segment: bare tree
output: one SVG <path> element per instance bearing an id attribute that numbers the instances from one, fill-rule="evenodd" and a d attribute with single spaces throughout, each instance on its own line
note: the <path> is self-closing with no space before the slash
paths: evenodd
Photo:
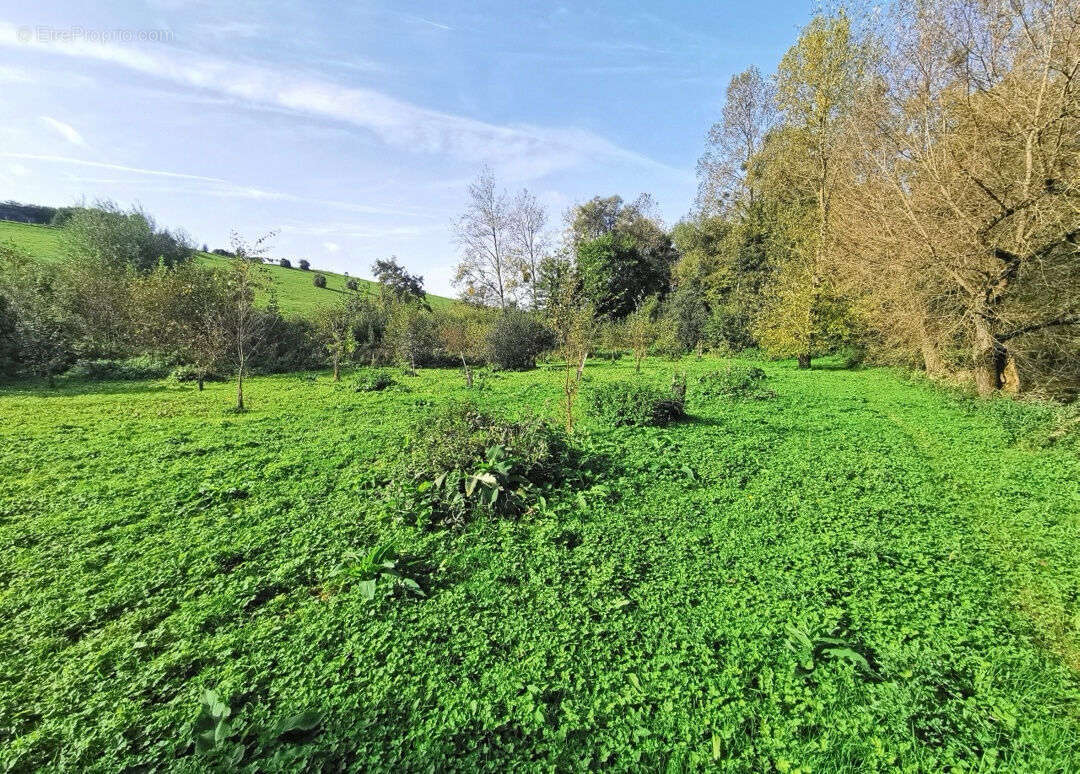
<path id="1" fill-rule="evenodd" d="M 511 243 L 511 206 L 506 193 L 497 191 L 494 175 L 491 169 L 485 166 L 468 189 L 468 202 L 465 212 L 454 225 L 461 256 L 453 282 L 455 286 L 464 288 L 463 296 L 466 300 L 506 308 L 518 283 L 513 270 L 513 251 Z"/>
<path id="2" fill-rule="evenodd" d="M 546 232 L 547 212 L 533 194 L 524 188 L 515 198 L 509 222 L 509 232 L 515 265 L 521 284 L 525 288 L 529 307 L 535 309 L 538 304 L 538 287 L 541 264 L 550 252 L 550 242 Z"/>

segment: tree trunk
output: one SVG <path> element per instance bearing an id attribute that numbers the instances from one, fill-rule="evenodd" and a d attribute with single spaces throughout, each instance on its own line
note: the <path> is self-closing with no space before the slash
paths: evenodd
<path id="1" fill-rule="evenodd" d="M 582 377 L 584 367 L 588 356 L 588 352 L 587 351 L 582 354 L 580 362 L 577 367 L 577 379 L 580 381 Z"/>
<path id="2" fill-rule="evenodd" d="M 977 392 L 984 396 L 992 394 L 1002 387 L 1007 355 L 1005 348 L 994 336 L 990 319 L 986 315 L 976 314 L 974 318 L 974 338 L 973 361 Z"/>
<path id="3" fill-rule="evenodd" d="M 244 411 L 243 386 L 243 369 L 241 368 L 238 372 L 238 381 L 237 402 L 236 411 Z"/>
<path id="4" fill-rule="evenodd" d="M 333 359 L 333 382 L 340 382 L 340 370 L 339 357 L 335 355 Z"/>
<path id="5" fill-rule="evenodd" d="M 811 355 L 808 353 L 798 355 L 798 369 L 809 369 L 811 366 Z"/>
<path id="6" fill-rule="evenodd" d="M 463 365 L 463 369 L 467 388 L 471 389 L 473 385 L 473 375 L 471 370 L 468 365 L 463 353 L 461 353 L 461 357 Z"/>
<path id="7" fill-rule="evenodd" d="M 200 372 L 197 376 L 197 385 L 200 392 L 204 390 L 204 375 Z"/>

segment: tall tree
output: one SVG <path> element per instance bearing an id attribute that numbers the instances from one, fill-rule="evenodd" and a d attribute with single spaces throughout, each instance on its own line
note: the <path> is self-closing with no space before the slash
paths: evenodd
<path id="1" fill-rule="evenodd" d="M 850 18 L 843 12 L 815 17 L 782 59 L 777 72 L 776 100 L 783 122 L 781 130 L 773 133 L 759 155 L 766 169 L 764 185 L 771 186 L 778 195 L 793 198 L 795 204 L 810 203 L 809 212 L 802 207 L 783 214 L 785 221 L 770 302 L 759 320 L 760 339 L 773 353 L 797 356 L 800 368 L 808 368 L 823 339 L 831 339 L 839 299 L 828 282 L 826 256 L 830 247 L 832 206 L 836 185 L 836 164 L 845 119 L 850 113 L 865 74 L 864 43 L 855 36 Z"/>
<path id="2" fill-rule="evenodd" d="M 539 297 L 542 293 L 539 287 L 541 265 L 550 252 L 550 242 L 546 232 L 547 212 L 533 194 L 524 188 L 514 200 L 509 222 L 509 233 L 513 258 L 521 286 L 524 290 L 526 302 L 531 309 L 538 309 Z"/>
<path id="3" fill-rule="evenodd" d="M 1004 388 L 1019 389 L 1021 370 L 1050 382 L 1076 381 L 1080 374 L 1075 354 L 1080 348 L 1080 170 L 1080 19 L 1075 3 L 1034 0 L 904 0 L 895 8 L 875 98 L 860 102 L 861 116 L 852 133 L 853 173 L 841 219 L 850 249 L 848 264 L 856 280 L 872 291 L 872 306 L 880 329 L 893 332 L 909 350 L 921 352 L 928 371 L 941 371 L 948 365 L 942 353 L 964 346 L 980 394 Z"/>
<path id="4" fill-rule="evenodd" d="M 741 203 L 752 209 L 758 184 L 752 165 L 755 156 L 760 150 L 765 137 L 777 118 L 777 112 L 774 87 L 754 65 L 732 77 L 728 85 L 721 119 L 710 128 L 707 138 L 707 150 L 698 163 L 699 185 L 698 204 L 705 212 L 721 212 Z"/>
<path id="5" fill-rule="evenodd" d="M 379 284 L 380 296 L 385 303 L 395 302 L 400 303 L 416 303 L 429 309 L 426 298 L 426 292 L 423 287 L 424 281 L 422 275 L 411 275 L 397 261 L 396 256 L 392 256 L 388 259 L 378 259 L 372 266 L 372 271 Z"/>
<path id="6" fill-rule="evenodd" d="M 511 219 L 511 205 L 507 194 L 497 190 L 494 174 L 486 165 L 468 188 L 468 200 L 465 211 L 454 226 L 460 253 L 460 260 L 453 281 L 453 285 L 464 288 L 462 293 L 464 300 L 505 308 L 512 300 L 518 280 L 513 269 L 513 252 L 510 233 Z"/>

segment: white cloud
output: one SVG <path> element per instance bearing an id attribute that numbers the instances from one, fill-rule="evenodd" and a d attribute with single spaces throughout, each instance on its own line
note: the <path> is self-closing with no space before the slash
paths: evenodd
<path id="1" fill-rule="evenodd" d="M 587 130 L 523 125 L 504 126 L 417 106 L 370 89 L 351 87 L 271 68 L 243 64 L 174 49 L 142 49 L 75 40 L 17 42 L 15 26 L 0 22 L 0 45 L 14 46 L 109 63 L 186 86 L 216 92 L 259 107 L 270 107 L 349 124 L 372 133 L 386 144 L 410 151 L 446 155 L 471 163 L 489 162 L 507 179 L 524 180 L 595 160 L 618 161 L 682 176 L 688 174 L 621 147 Z"/>
<path id="2" fill-rule="evenodd" d="M 137 174 L 222 183 L 228 182 L 219 178 L 142 168 L 54 155 L 0 152 L 0 157 L 17 159 L 71 164 L 133 173 Z"/>
<path id="3" fill-rule="evenodd" d="M 341 250 L 341 246 L 333 241 L 328 241 L 323 243 L 324 249 L 331 254 L 339 252 Z"/>
<path id="4" fill-rule="evenodd" d="M 15 177 L 26 177 L 31 174 L 30 170 L 22 164 L 17 162 L 10 165 L 9 170 L 10 174 Z"/>
<path id="5" fill-rule="evenodd" d="M 57 119 L 47 116 L 40 116 L 40 120 L 48 126 L 68 142 L 81 147 L 85 147 L 86 143 L 81 134 L 71 125 Z"/>
<path id="6" fill-rule="evenodd" d="M 27 70 L 13 67 L 0 66 L 0 83 L 32 83 L 36 81 Z"/>

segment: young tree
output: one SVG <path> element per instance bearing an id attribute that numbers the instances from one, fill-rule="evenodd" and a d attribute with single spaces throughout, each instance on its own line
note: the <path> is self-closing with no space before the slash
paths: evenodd
<path id="1" fill-rule="evenodd" d="M 484 167 L 476 179 L 468 188 L 468 201 L 465 212 L 454 226 L 461 255 L 453 282 L 455 286 L 464 288 L 462 296 L 465 300 L 505 309 L 512 300 L 518 281 L 514 271 L 514 256 L 510 234 L 511 208 L 507 195 L 496 190 L 494 174 L 490 168 Z"/>
<path id="2" fill-rule="evenodd" d="M 648 353 L 650 347 L 656 338 L 656 331 L 653 319 L 657 306 L 657 298 L 653 296 L 642 301 L 632 313 L 628 315 L 625 321 L 626 338 L 633 352 L 635 363 L 635 372 L 640 373 L 642 363 Z"/>
<path id="3" fill-rule="evenodd" d="M 213 316 L 207 323 L 214 331 L 213 339 L 219 338 L 226 342 L 222 358 L 232 366 L 237 376 L 237 398 L 236 409 L 239 413 L 245 410 L 243 383 L 252 358 L 265 343 L 265 334 L 276 316 L 276 306 L 271 278 L 262 263 L 272 234 L 265 235 L 250 243 L 234 231 L 230 238 L 231 251 L 235 255 L 225 273 L 224 286 L 226 301 L 220 308 L 207 310 Z M 270 312 L 256 308 L 256 298 L 259 293 L 268 294 L 270 301 Z"/>
<path id="4" fill-rule="evenodd" d="M 340 382 L 340 366 L 342 361 L 353 354 L 357 346 L 356 327 L 358 316 L 358 306 L 356 297 L 344 296 L 337 302 L 317 309 L 314 318 L 316 328 L 332 362 L 334 382 Z"/>
<path id="5" fill-rule="evenodd" d="M 458 357 L 461 361 L 467 388 L 473 387 L 473 374 L 468 359 L 477 359 L 482 356 L 484 344 L 487 339 L 490 323 L 483 318 L 484 310 L 466 307 L 456 307 L 437 315 L 437 330 L 440 343 L 447 353 Z"/>
<path id="6" fill-rule="evenodd" d="M 577 291 L 577 283 L 571 278 L 562 284 L 552 310 L 550 319 L 564 361 L 563 402 L 567 431 L 572 434 L 574 427 L 574 407 L 580 388 L 585 362 L 591 347 L 595 331 L 595 310 Z"/>

